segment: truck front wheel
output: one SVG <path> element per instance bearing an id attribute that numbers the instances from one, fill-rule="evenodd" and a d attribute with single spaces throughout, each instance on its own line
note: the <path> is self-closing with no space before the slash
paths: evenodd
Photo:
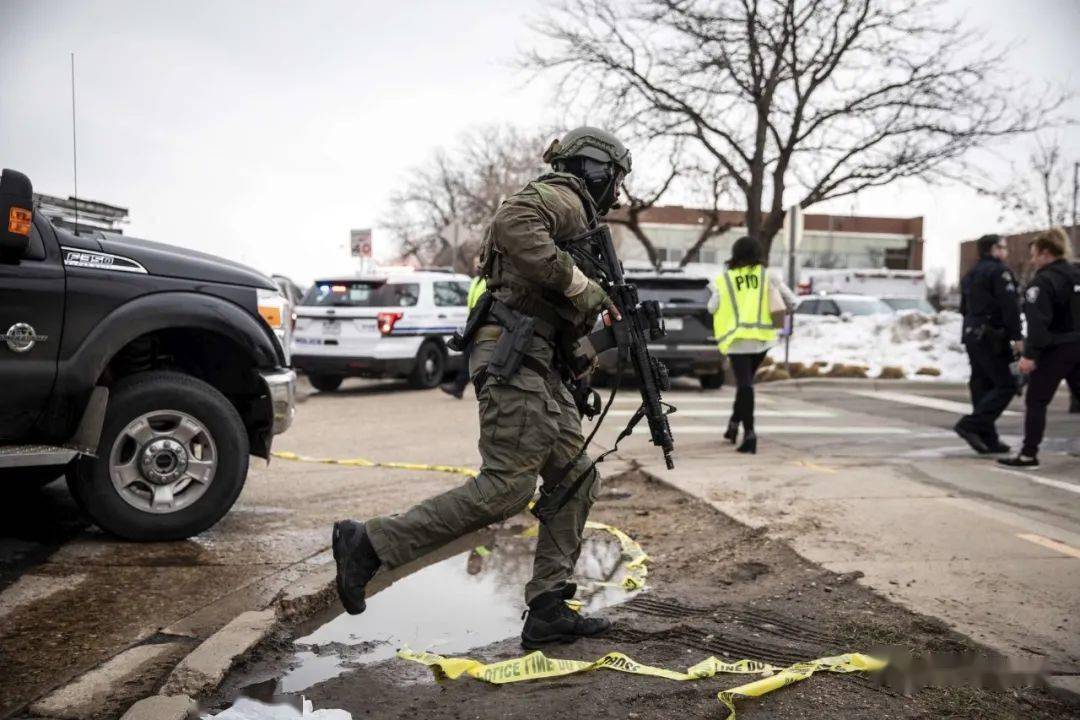
<path id="1" fill-rule="evenodd" d="M 247 434 L 238 412 L 226 397 L 204 381 L 175 371 L 142 372 L 119 381 L 112 389 L 96 457 L 82 457 L 69 476 L 70 490 L 93 521 L 106 531 L 130 540 L 155 541 L 184 539 L 210 528 L 229 510 L 241 492 L 247 474 L 249 449 Z"/>

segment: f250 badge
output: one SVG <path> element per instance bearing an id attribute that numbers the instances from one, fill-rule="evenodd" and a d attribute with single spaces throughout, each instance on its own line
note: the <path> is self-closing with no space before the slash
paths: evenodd
<path id="1" fill-rule="evenodd" d="M 64 246 L 63 251 L 63 262 L 65 266 L 101 270 L 146 274 L 146 269 L 136 261 L 122 256 L 109 253 L 77 249 Z"/>
<path id="2" fill-rule="evenodd" d="M 27 352 L 32 349 L 37 342 L 43 342 L 47 340 L 49 336 L 36 334 L 34 328 L 28 324 L 24 323 L 16 323 L 10 327 L 2 338 L 6 343 L 9 349 L 17 353 Z"/>

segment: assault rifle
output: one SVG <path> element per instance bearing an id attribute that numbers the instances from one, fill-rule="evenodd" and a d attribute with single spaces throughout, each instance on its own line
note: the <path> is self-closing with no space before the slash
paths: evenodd
<path id="1" fill-rule="evenodd" d="M 620 314 L 621 318 L 579 340 L 575 352 L 576 370 L 585 370 L 599 352 L 615 348 L 618 354 L 617 370 L 611 395 L 585 445 L 589 444 L 611 405 L 627 361 L 636 378 L 641 397 L 641 404 L 614 444 L 628 436 L 642 419 L 647 419 L 652 443 L 661 448 L 667 469 L 673 469 L 673 438 L 667 415 L 675 409 L 663 402 L 660 391 L 669 389 L 670 383 L 667 368 L 649 353 L 648 343 L 666 335 L 659 303 L 653 300 L 639 301 L 636 285 L 626 282 L 621 263 L 615 251 L 609 226 L 602 224 L 583 235 L 570 240 L 560 247 L 571 254 L 578 266 L 601 284 Z M 577 491 L 590 474 L 591 467 L 572 483 L 561 482 L 548 492 L 543 492 L 531 511 L 543 522 L 552 517 Z M 576 456 L 565 472 L 578 460 Z M 595 461 L 601 461 L 606 452 Z"/>

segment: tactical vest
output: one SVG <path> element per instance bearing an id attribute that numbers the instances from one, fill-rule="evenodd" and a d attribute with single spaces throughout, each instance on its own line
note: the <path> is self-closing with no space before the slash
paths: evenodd
<path id="1" fill-rule="evenodd" d="M 713 329 L 719 351 L 725 354 L 734 341 L 742 339 L 774 342 L 778 333 L 772 323 L 767 273 L 761 264 L 730 269 L 716 277 L 715 283 L 720 301 L 713 317 Z"/>
<path id="2" fill-rule="evenodd" d="M 591 328 L 592 318 L 585 319 L 565 297 L 556 292 L 541 287 L 512 271 L 496 246 L 492 225 L 488 225 L 480 253 L 481 274 L 488 282 L 488 288 L 494 296 L 515 310 L 538 318 L 550 324 L 560 332 L 566 331 L 570 335 L 576 335 L 570 330 L 577 328 L 577 335 L 583 334 L 590 328 L 580 326 L 585 320 Z M 569 189 L 581 200 L 584 224 L 580 231 L 594 227 L 597 221 L 595 205 L 588 195 L 583 183 L 576 177 L 563 173 L 548 173 L 531 182 L 527 187 L 540 184 L 560 185 Z M 565 250 L 579 232 L 566 227 L 553 241 Z"/>

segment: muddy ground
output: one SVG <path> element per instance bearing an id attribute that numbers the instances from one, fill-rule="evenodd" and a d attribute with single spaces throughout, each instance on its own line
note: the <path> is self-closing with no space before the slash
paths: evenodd
<path id="1" fill-rule="evenodd" d="M 592 519 L 618 526 L 637 540 L 650 556 L 649 589 L 604 612 L 616 622 L 612 635 L 551 648 L 550 657 L 590 660 L 618 650 L 643 663 L 682 670 L 710 655 L 729 660 L 749 657 L 778 665 L 851 651 L 872 651 L 888 645 L 916 653 L 987 652 L 937 621 L 908 612 L 859 585 L 855 576 L 838 576 L 802 559 L 785 544 L 762 537 L 697 500 L 636 471 L 607 480 Z M 342 708 L 357 718 L 441 717 L 450 718 L 620 718 L 723 717 L 716 692 L 748 681 L 747 676 L 725 676 L 688 683 L 603 671 L 554 680 L 495 686 L 465 678 L 438 685 L 427 668 L 394 658 L 358 666 L 302 691 L 316 708 Z M 907 696 L 871 678 L 820 673 L 806 681 L 737 706 L 740 719 L 838 717 L 857 719 L 910 718 L 1074 718 L 1080 716 L 1080 701 L 1033 687 L 996 691 L 969 687 L 924 689 Z M 223 708 L 246 682 L 285 674 L 296 661 L 291 638 L 281 636 L 235 673 L 209 706 Z M 524 654 L 514 637 L 468 651 L 469 657 L 490 662 Z M 309 626 L 292 637 L 312 631 Z"/>

